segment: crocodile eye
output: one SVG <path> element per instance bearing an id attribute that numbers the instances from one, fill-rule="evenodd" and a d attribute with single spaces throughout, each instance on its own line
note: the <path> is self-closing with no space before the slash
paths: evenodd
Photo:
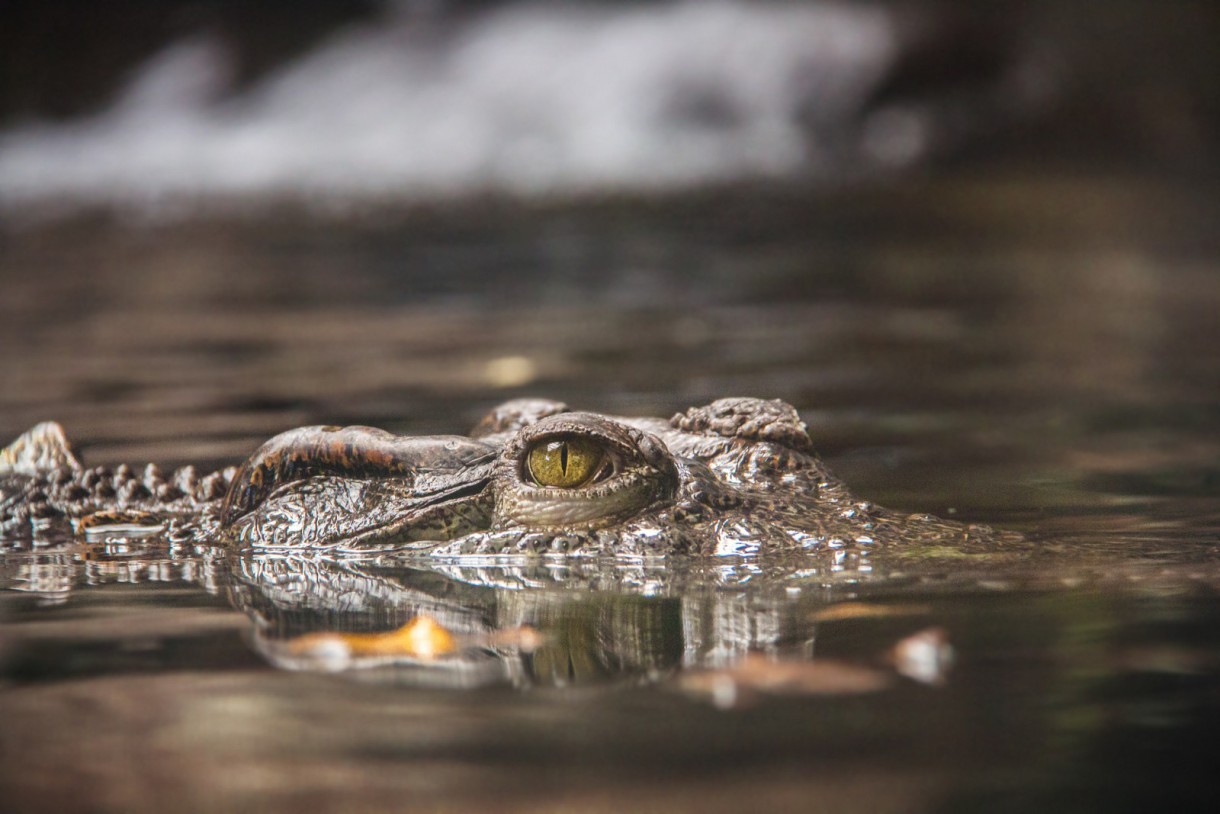
<path id="1" fill-rule="evenodd" d="M 540 441 L 529 450 L 526 457 L 527 474 L 538 486 L 568 489 L 575 489 L 603 479 L 611 473 L 614 465 L 603 446 L 590 439 L 577 436 L 569 436 Z"/>

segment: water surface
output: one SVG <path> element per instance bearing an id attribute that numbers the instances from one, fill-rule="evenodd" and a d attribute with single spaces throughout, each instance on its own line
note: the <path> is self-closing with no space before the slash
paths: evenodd
<path id="1" fill-rule="evenodd" d="M 750 185 L 676 197 L 517 205 L 498 200 L 319 218 L 285 210 L 257 217 L 143 224 L 90 218 L 5 233 L 0 249 L 0 434 L 7 440 L 41 419 L 61 420 L 89 463 L 234 464 L 270 435 L 301 423 L 365 423 L 407 433 L 463 432 L 506 397 L 539 394 L 607 413 L 662 415 L 727 394 L 782 398 L 798 406 L 823 457 L 861 495 L 882 504 L 1031 532 L 1037 549 L 988 559 L 882 551 L 872 557 L 650 562 L 446 564 L 266 557 L 145 540 L 8 542 L 0 559 L 0 788 L 14 810 L 654 810 L 1001 811 L 1199 809 L 1212 797 L 1220 660 L 1216 594 L 1220 532 L 1216 198 L 1200 184 L 1144 174 L 983 168 L 838 192 Z M 343 665 L 285 646 L 310 631 L 390 631 L 423 613 L 466 642 L 458 656 Z"/>

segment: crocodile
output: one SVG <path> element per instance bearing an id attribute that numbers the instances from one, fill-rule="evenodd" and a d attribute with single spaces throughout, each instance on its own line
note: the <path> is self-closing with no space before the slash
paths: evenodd
<path id="1" fill-rule="evenodd" d="M 78 535 L 161 534 L 173 541 L 194 541 L 259 549 L 393 550 L 437 557 L 496 555 L 751 555 L 763 552 L 862 550 L 910 544 L 988 550 L 1020 536 L 985 527 L 889 510 L 857 497 L 823 464 L 796 409 L 780 400 L 725 398 L 678 413 L 671 418 L 628 418 L 574 411 L 558 400 L 519 399 L 497 406 L 467 435 L 401 436 L 370 427 L 305 426 L 272 437 L 240 465 L 204 475 L 189 466 L 165 474 L 153 463 L 142 469 L 81 466 L 58 423 L 41 423 L 0 452 L 0 540 L 45 535 L 54 530 Z"/>

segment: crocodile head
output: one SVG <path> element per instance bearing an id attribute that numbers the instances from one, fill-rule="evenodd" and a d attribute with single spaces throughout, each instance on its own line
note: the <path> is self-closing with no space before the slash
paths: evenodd
<path id="1" fill-rule="evenodd" d="M 558 401 L 518 400 L 497 407 L 467 436 L 400 436 L 368 427 L 303 427 L 272 438 L 241 466 L 197 478 L 192 466 L 164 476 L 153 464 L 141 470 L 80 467 L 57 424 L 40 425 L 0 453 L 0 537 L 67 520 L 84 533 L 165 533 L 174 539 L 215 540 L 256 548 L 406 549 L 439 557 L 512 554 L 606 554 L 644 557 L 668 554 L 751 554 L 763 551 L 844 551 L 908 542 L 961 547 L 998 540 L 994 532 L 921 515 L 901 515 L 859 500 L 822 464 L 796 411 L 784 402 L 732 397 L 687 410 L 667 420 L 572 412 Z"/>
<path id="2" fill-rule="evenodd" d="M 501 405 L 479 424 L 470 436 L 400 437 L 369 428 L 308 427 L 269 440 L 237 473 L 221 510 L 221 526 L 229 540 L 260 546 L 407 544 L 438 556 L 545 553 L 639 555 L 680 553 L 747 554 L 766 548 L 800 548 L 868 544 L 893 525 L 885 512 L 855 498 L 823 467 L 795 410 L 784 402 L 753 399 L 723 399 L 664 420 L 572 412 L 558 402 L 523 400 Z"/>

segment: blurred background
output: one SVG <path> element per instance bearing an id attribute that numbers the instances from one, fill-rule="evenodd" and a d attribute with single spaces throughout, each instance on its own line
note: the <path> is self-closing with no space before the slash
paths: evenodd
<path id="1" fill-rule="evenodd" d="M 772 584 L 749 562 L 655 567 L 689 582 L 654 597 L 652 577 L 607 565 L 622 592 L 526 588 L 567 573 L 548 561 L 498 587 L 478 570 L 313 577 L 268 567 L 264 605 L 290 600 L 341 629 L 339 607 L 416 609 L 419 590 L 451 604 L 474 593 L 474 617 L 562 630 L 569 649 L 538 668 L 575 679 L 584 643 L 598 659 L 654 644 L 665 659 L 623 658 L 615 692 L 451 693 L 273 670 L 250 652 L 251 627 L 192 549 L 18 542 L 0 557 L 0 798 L 23 810 L 322 810 L 561 811 L 809 809 L 887 811 L 1211 810 L 1214 806 L 1220 475 L 1220 3 L 1183 0 L 497 2 L 475 1 L 4 0 L 0 5 L 0 445 L 41 420 L 60 420 L 88 464 L 229 465 L 293 425 L 362 423 L 405 433 L 465 432 L 496 402 L 532 394 L 607 413 L 664 415 L 726 395 L 784 398 L 800 409 L 820 453 L 857 494 L 887 506 L 1032 531 L 1046 556 L 966 564 L 949 548 L 942 560 L 806 567 Z M 943 626 L 960 658 L 943 688 L 902 682 L 878 696 L 772 698 L 724 713 L 637 677 L 711 642 L 852 660 L 877 667 L 892 644 L 927 623 Z M 894 618 L 819 621 L 826 602 L 888 600 Z"/>
<path id="2" fill-rule="evenodd" d="M 900 3 L 864 2 L 489 2 L 431 0 L 303 2 L 287 14 L 280 6 L 213 0 L 37 3 L 7 2 L 0 42 L 0 189 L 7 208 L 105 204 L 166 214 L 289 198 L 320 209 L 489 194 L 540 196 L 663 192 L 731 181 L 839 181 L 950 156 L 1021 152 L 1044 159 L 1122 158 L 1185 171 L 1207 165 L 1217 137 L 1217 13 L 1209 3 L 1094 2 Z"/>
<path id="3" fill-rule="evenodd" d="M 1217 478 L 1217 152 L 1220 136 L 1220 10 L 1205 2 L 595 2 L 302 2 L 295 5 L 127 0 L 106 4 L 9 0 L 0 30 L 0 431 L 6 438 L 45 418 L 60 419 L 91 461 L 231 462 L 280 429 L 303 423 L 365 422 L 404 432 L 463 431 L 504 397 L 542 394 L 606 412 L 662 414 L 725 394 L 781 397 L 801 408 L 824 455 L 867 495 L 893 503 L 1055 529 L 1058 516 L 1112 528 L 1209 516 Z"/>

